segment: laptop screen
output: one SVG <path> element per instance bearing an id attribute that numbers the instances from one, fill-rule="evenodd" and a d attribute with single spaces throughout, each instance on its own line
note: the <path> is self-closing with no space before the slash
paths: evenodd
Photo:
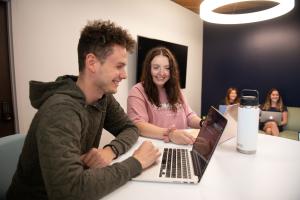
<path id="1" fill-rule="evenodd" d="M 269 111 L 261 111 L 260 114 L 260 122 L 274 121 L 278 123 L 280 125 L 282 117 L 282 113 L 281 112 Z"/>
<path id="2" fill-rule="evenodd" d="M 203 126 L 200 130 L 192 149 L 193 155 L 199 157 L 196 159 L 200 161 L 199 165 L 201 169 L 198 169 L 203 172 L 207 166 L 208 163 L 217 145 L 225 127 L 227 123 L 227 119 L 216 110 L 215 108 L 211 107 L 209 110 L 207 117 Z"/>
<path id="3" fill-rule="evenodd" d="M 220 111 L 223 115 L 227 109 L 227 105 L 219 105 L 219 113 Z"/>

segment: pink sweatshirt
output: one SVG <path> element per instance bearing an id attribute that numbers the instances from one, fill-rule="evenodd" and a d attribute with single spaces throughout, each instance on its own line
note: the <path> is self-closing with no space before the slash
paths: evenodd
<path id="1" fill-rule="evenodd" d="M 139 122 L 147 122 L 163 128 L 169 128 L 174 125 L 178 129 L 184 129 L 188 128 L 188 123 L 191 118 L 197 114 L 192 111 L 183 96 L 183 104 L 177 105 L 177 112 L 172 111 L 169 102 L 168 104 L 167 96 L 165 91 L 159 92 L 160 101 L 162 105 L 160 108 L 150 102 L 145 92 L 142 84 L 138 83 L 130 90 L 129 95 L 127 101 L 127 113 L 129 117 L 134 123 Z"/>

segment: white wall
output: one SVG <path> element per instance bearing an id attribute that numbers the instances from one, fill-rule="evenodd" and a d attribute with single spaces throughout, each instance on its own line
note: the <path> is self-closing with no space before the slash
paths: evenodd
<path id="1" fill-rule="evenodd" d="M 77 45 L 81 30 L 89 20 L 98 19 L 109 19 L 129 30 L 129 31 L 135 39 L 139 35 L 181 44 L 188 46 L 187 80 L 184 92 L 192 109 L 200 114 L 202 78 L 202 34 L 203 26 L 202 22 L 198 16 L 190 11 L 176 4 L 169 0 L 25 0 L 11 0 L 12 4 L 12 21 L 13 43 L 18 111 L 20 132 L 26 133 L 36 110 L 31 107 L 29 100 L 29 86 L 28 82 L 31 80 L 46 81 L 53 81 L 57 76 L 65 74 L 78 74 L 77 55 Z M 122 82 L 115 96 L 125 110 L 128 91 L 134 84 L 136 71 L 136 55 L 135 53 L 129 57 L 128 72 L 128 79 Z"/>

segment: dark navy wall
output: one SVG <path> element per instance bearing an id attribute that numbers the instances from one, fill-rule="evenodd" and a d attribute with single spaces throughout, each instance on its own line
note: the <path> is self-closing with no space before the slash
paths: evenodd
<path id="1" fill-rule="evenodd" d="M 283 16 L 267 21 L 248 24 L 236 25 L 220 25 L 208 23 L 204 23 L 203 54 L 203 62 L 202 115 L 206 114 L 210 105 L 218 105 L 221 100 L 225 97 L 227 88 L 232 86 L 236 87 L 240 90 L 245 88 L 258 90 L 260 94 L 260 103 L 264 101 L 267 92 L 270 88 L 274 87 L 278 88 L 283 97 L 284 103 L 288 106 L 295 106 L 300 107 L 300 12 L 298 0 L 296 2 L 296 7 L 289 13 Z"/>

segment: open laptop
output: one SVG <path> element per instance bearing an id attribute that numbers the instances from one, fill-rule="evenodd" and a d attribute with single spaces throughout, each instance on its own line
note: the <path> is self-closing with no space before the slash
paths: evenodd
<path id="1" fill-rule="evenodd" d="M 227 105 L 219 105 L 219 110 L 218 108 L 219 112 L 221 112 L 223 115 L 227 109 Z"/>
<path id="2" fill-rule="evenodd" d="M 228 105 L 226 108 L 226 112 L 225 110 L 224 115 L 227 120 L 227 124 L 223 133 L 219 141 L 219 144 L 221 144 L 230 139 L 237 136 L 237 132 L 238 114 L 238 104 L 234 104 L 232 105 Z"/>
<path id="3" fill-rule="evenodd" d="M 218 111 L 214 108 L 212 106 L 209 110 L 206 120 L 206 122 L 200 130 L 193 146 L 192 150 L 186 146 L 181 146 L 170 148 L 162 147 L 158 147 L 162 154 L 155 165 L 143 171 L 141 174 L 131 180 L 139 181 L 162 182 L 187 183 L 198 183 L 201 179 L 206 169 L 224 130 L 227 123 L 227 119 Z"/>
<path id="4" fill-rule="evenodd" d="M 267 111 L 261 111 L 260 114 L 260 122 L 275 121 L 279 126 L 281 123 L 282 118 L 282 114 L 281 112 Z"/>

